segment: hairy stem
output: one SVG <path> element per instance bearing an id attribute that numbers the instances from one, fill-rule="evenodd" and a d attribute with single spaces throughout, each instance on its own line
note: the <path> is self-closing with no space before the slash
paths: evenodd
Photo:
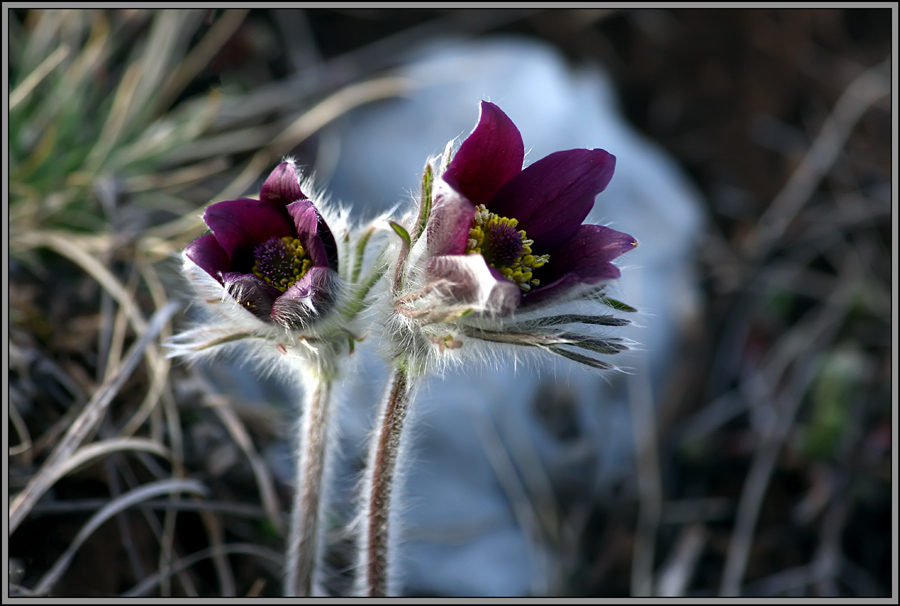
<path id="1" fill-rule="evenodd" d="M 398 455 L 404 423 L 409 408 L 410 380 L 408 369 L 401 366 L 394 370 L 375 445 L 375 450 L 371 459 L 372 468 L 371 483 L 367 497 L 368 513 L 366 523 L 365 565 L 366 591 L 370 597 L 386 597 L 389 587 L 389 558 L 388 550 L 390 506 Z"/>
<path id="2" fill-rule="evenodd" d="M 298 450 L 300 454 L 297 469 L 296 495 L 294 500 L 288 549 L 285 591 L 287 597 L 305 597 L 311 595 L 314 569 L 317 559 L 319 536 L 319 519 L 322 500 L 322 488 L 325 465 L 329 404 L 331 392 L 331 380 L 324 379 L 318 381 L 309 393 L 304 412 L 303 423 L 303 439 Z"/>

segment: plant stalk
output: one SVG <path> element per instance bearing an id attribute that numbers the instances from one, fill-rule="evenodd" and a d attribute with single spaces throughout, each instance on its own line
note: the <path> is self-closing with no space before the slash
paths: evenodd
<path id="1" fill-rule="evenodd" d="M 399 366 L 394 370 L 375 445 L 375 450 L 371 459 L 372 468 L 371 481 L 369 488 L 364 551 L 365 561 L 366 594 L 371 597 L 384 597 L 388 595 L 389 585 L 389 521 L 391 500 L 404 423 L 409 409 L 410 381 L 409 370 L 403 366 Z"/>
<path id="2" fill-rule="evenodd" d="M 300 446 L 297 467 L 296 488 L 289 541 L 285 588 L 286 597 L 306 597 L 311 595 L 315 568 L 319 546 L 319 521 L 322 504 L 323 482 L 328 434 L 328 416 L 332 382 L 327 379 L 316 380 L 315 386 L 310 390 L 303 416 L 303 440 Z"/>

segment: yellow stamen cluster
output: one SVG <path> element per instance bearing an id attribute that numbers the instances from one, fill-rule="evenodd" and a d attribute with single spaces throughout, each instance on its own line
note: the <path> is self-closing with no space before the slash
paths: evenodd
<path id="1" fill-rule="evenodd" d="M 298 238 L 286 236 L 281 238 L 279 243 L 272 247 L 268 242 L 265 246 L 270 246 L 269 250 L 257 253 L 257 260 L 252 270 L 253 273 L 278 290 L 284 292 L 305 275 L 312 265 L 312 261 L 307 255 Z"/>
<path id="2" fill-rule="evenodd" d="M 508 279 L 519 285 L 526 293 L 541 282 L 533 277 L 533 270 L 541 267 L 549 261 L 549 254 L 533 255 L 531 247 L 533 240 L 529 239 L 524 230 L 514 230 L 518 222 L 515 218 L 502 217 L 490 211 L 483 205 L 478 205 L 469 236 L 466 253 L 482 255 L 488 264 L 497 269 Z M 503 251 L 496 250 L 495 238 L 508 237 L 512 234 L 517 234 L 519 242 L 502 242 L 501 245 L 519 245 L 515 255 L 506 255 L 511 258 L 503 259 Z"/>

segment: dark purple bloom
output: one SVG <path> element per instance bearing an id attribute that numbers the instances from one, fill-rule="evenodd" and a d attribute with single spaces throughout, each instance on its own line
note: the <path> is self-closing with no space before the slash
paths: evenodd
<path id="1" fill-rule="evenodd" d="M 224 201 L 212 205 L 205 210 L 204 221 L 212 232 L 199 238 L 187 247 L 185 253 L 188 258 L 224 286 L 239 303 L 260 319 L 289 327 L 304 323 L 331 303 L 338 264 L 335 239 L 314 205 L 301 190 L 295 168 L 291 163 L 284 162 L 275 169 L 263 184 L 259 200 L 243 199 Z"/>
<path id="2" fill-rule="evenodd" d="M 628 235 L 600 225 L 581 225 L 593 207 L 595 196 L 606 188 L 614 172 L 615 157 L 602 149 L 575 149 L 553 153 L 523 169 L 524 147 L 521 135 L 511 120 L 494 104 L 482 101 L 480 122 L 461 146 L 443 174 L 443 183 L 438 184 L 428 231 L 428 258 L 426 270 L 433 278 L 444 278 L 456 283 L 462 299 L 473 295 L 479 285 L 459 278 L 473 262 L 460 263 L 460 255 L 480 254 L 495 281 L 488 296 L 495 303 L 492 307 L 506 312 L 563 296 L 578 285 L 593 285 L 619 277 L 621 271 L 610 262 L 636 246 L 636 240 Z"/>

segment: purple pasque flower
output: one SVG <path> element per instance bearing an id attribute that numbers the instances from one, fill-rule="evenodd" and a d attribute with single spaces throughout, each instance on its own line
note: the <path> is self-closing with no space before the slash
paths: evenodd
<path id="1" fill-rule="evenodd" d="M 321 314 L 332 301 L 338 264 L 336 243 L 331 231 L 313 204 L 301 190 L 296 169 L 291 162 L 282 162 L 268 177 L 262 187 L 259 200 L 245 199 L 223 201 L 207 207 L 203 219 L 212 232 L 191 243 L 185 250 L 185 256 L 219 282 L 238 303 L 259 319 L 289 328 L 304 326 L 315 314 Z"/>
<path id="2" fill-rule="evenodd" d="M 620 277 L 620 271 L 611 261 L 638 245 L 633 237 L 601 225 L 581 225 L 593 207 L 595 196 L 606 188 L 614 172 L 615 157 L 602 149 L 577 149 L 555 152 L 523 169 L 524 147 L 521 134 L 508 116 L 492 103 L 482 101 L 479 123 L 460 147 L 436 184 L 433 210 L 429 220 L 425 270 L 430 279 L 442 279 L 455 285 L 453 294 L 463 300 L 479 300 L 495 314 L 505 315 L 517 308 L 525 309 L 543 301 L 558 300 L 582 285 L 594 285 Z"/>

